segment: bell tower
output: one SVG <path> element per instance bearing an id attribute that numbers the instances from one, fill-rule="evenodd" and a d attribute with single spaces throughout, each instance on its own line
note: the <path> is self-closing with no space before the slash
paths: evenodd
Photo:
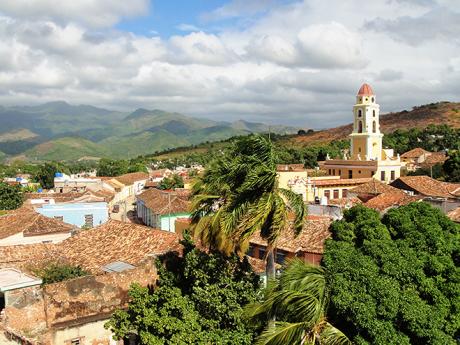
<path id="1" fill-rule="evenodd" d="M 380 131 L 379 118 L 379 106 L 376 102 L 376 96 L 370 85 L 365 83 L 360 88 L 356 97 L 356 103 L 353 107 L 354 120 L 353 125 L 353 130 L 350 135 L 351 145 L 350 150 L 352 160 L 375 160 L 380 161 L 382 158 L 382 139 L 383 135 Z"/>

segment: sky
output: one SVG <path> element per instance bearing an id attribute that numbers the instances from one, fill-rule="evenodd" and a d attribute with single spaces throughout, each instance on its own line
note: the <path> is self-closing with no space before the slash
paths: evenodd
<path id="1" fill-rule="evenodd" d="M 61 100 L 74 104 L 89 104 L 117 110 L 132 111 L 137 108 L 160 109 L 219 120 L 244 120 L 319 129 L 351 122 L 356 92 L 362 83 L 367 82 L 373 87 L 382 113 L 410 109 L 414 106 L 439 101 L 460 101 L 460 0 L 303 0 L 162 0 L 87 0 L 69 1 L 43 0 L 1 0 L 0 5 L 0 105 L 25 105 Z"/>

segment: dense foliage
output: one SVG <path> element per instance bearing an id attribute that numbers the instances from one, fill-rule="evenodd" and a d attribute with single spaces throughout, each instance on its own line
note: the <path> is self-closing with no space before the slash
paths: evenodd
<path id="1" fill-rule="evenodd" d="M 165 177 L 160 183 L 158 187 L 159 189 L 164 190 L 169 190 L 179 188 L 183 188 L 184 186 L 184 182 L 182 177 L 176 174 L 174 174 L 170 177 Z"/>
<path id="2" fill-rule="evenodd" d="M 273 277 L 275 272 L 273 249 L 280 234 L 290 225 L 297 235 L 302 230 L 306 215 L 306 208 L 301 195 L 295 193 L 288 189 L 280 188 L 278 184 L 276 165 L 276 154 L 271 140 L 259 135 L 253 135 L 237 140 L 226 154 L 213 161 L 193 186 L 193 201 L 192 228 L 194 235 L 199 237 L 202 243 L 228 254 L 235 252 L 246 253 L 251 235 L 258 232 L 268 243 L 267 258 L 267 277 Z"/>
<path id="3" fill-rule="evenodd" d="M 0 181 L 0 210 L 11 210 L 16 209 L 22 206 L 24 200 L 22 191 L 21 186 L 17 185 L 9 185 Z"/>
<path id="4" fill-rule="evenodd" d="M 68 173 L 68 169 L 61 164 L 52 162 L 53 163 L 46 163 L 41 166 L 35 176 L 36 181 L 40 183 L 41 186 L 45 189 L 50 189 L 54 188 L 54 177 L 57 172 Z"/>
<path id="5" fill-rule="evenodd" d="M 136 172 L 147 172 L 146 165 L 139 162 L 133 162 L 125 160 L 121 160 L 101 159 L 96 167 L 97 171 L 97 176 L 110 176 L 108 177 L 118 176 L 129 173 Z"/>
<path id="6" fill-rule="evenodd" d="M 305 263 L 299 259 L 293 259 L 278 278 L 274 281 L 270 282 L 268 288 L 265 289 L 262 300 L 251 304 L 246 308 L 247 316 L 256 326 L 260 321 L 265 326 L 265 330 L 257 339 L 257 345 L 313 344 L 324 345 L 346 345 L 351 343 L 342 332 L 326 321 L 326 310 L 329 298 L 329 291 L 326 285 L 326 276 L 323 268 Z"/>
<path id="7" fill-rule="evenodd" d="M 399 129 L 392 133 L 385 134 L 383 138 L 383 143 L 384 147 L 394 148 L 396 152 L 401 154 L 415 148 L 420 147 L 428 151 L 439 152 L 437 151 L 457 149 L 460 147 L 460 129 L 451 128 L 449 125 L 429 125 L 424 129 L 412 128 L 408 130 Z"/>
<path id="8" fill-rule="evenodd" d="M 88 273 L 79 266 L 76 266 L 58 263 L 50 263 L 50 264 L 42 268 L 35 270 L 35 274 L 42 279 L 43 284 L 49 284 L 64 281 L 70 279 L 88 275 Z"/>
<path id="9" fill-rule="evenodd" d="M 255 299 L 259 279 L 252 271 L 246 259 L 242 261 L 236 256 L 227 257 L 217 252 L 204 252 L 198 249 L 188 239 L 182 242 L 184 246 L 183 258 L 171 253 L 157 262 L 159 277 L 155 288 L 142 287 L 136 284 L 132 286 L 129 292 L 131 300 L 127 309 L 116 311 L 106 326 L 112 330 L 118 339 L 126 338 L 131 334 L 137 334 L 139 343 L 147 345 L 168 344 L 221 344 L 236 345 L 251 344 L 255 330 L 243 320 L 243 306 Z"/>
<path id="10" fill-rule="evenodd" d="M 330 304 L 328 312 L 329 320 L 343 331 L 357 344 L 435 344 L 440 345 L 455 344 L 460 335 L 460 237 L 459 226 L 451 221 L 438 210 L 425 203 L 414 203 L 391 210 L 381 219 L 376 211 L 359 206 L 346 211 L 343 219 L 332 224 L 331 229 L 334 238 L 327 241 L 323 260 L 323 264 L 330 274 L 328 281 L 331 294 Z"/>
<path id="11" fill-rule="evenodd" d="M 454 182 L 460 182 L 460 150 L 455 151 L 449 154 L 449 159 L 444 163 L 443 168 L 444 171 L 446 175 L 446 179 L 449 181 Z"/>

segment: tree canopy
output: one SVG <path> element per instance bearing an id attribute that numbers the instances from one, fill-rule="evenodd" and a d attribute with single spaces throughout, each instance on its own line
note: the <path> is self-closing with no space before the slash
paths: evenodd
<path id="1" fill-rule="evenodd" d="M 24 200 L 22 191 L 21 186 L 17 185 L 9 185 L 0 181 L 0 210 L 11 210 L 16 209 L 22 206 Z"/>
<path id="2" fill-rule="evenodd" d="M 246 259 L 242 261 L 236 256 L 227 257 L 218 252 L 207 253 L 197 249 L 189 239 L 183 241 L 184 248 L 183 257 L 170 253 L 157 262 L 158 274 L 157 287 L 151 288 L 133 285 L 129 291 L 130 301 L 127 309 L 116 311 L 106 326 L 113 331 L 117 339 L 122 339 L 137 333 L 139 343 L 147 345 L 166 344 L 170 345 L 181 344 L 218 344 L 239 345 L 252 344 L 255 329 L 243 320 L 243 308 L 246 304 L 255 300 L 259 279 L 252 271 Z"/>
<path id="3" fill-rule="evenodd" d="M 158 187 L 159 189 L 163 190 L 167 190 L 179 188 L 183 188 L 184 186 L 184 182 L 182 177 L 177 174 L 174 174 L 170 177 L 165 177 L 160 183 Z"/>
<path id="4" fill-rule="evenodd" d="M 354 207 L 344 213 L 344 218 L 332 224 L 331 229 L 334 238 L 327 241 L 323 260 L 323 265 L 329 273 L 329 285 L 331 296 L 328 315 L 331 322 L 346 333 L 357 344 L 455 344 L 460 335 L 460 249 L 459 226 L 451 221 L 438 210 L 425 203 L 414 203 L 391 210 L 381 219 L 376 211 L 360 206 Z"/>

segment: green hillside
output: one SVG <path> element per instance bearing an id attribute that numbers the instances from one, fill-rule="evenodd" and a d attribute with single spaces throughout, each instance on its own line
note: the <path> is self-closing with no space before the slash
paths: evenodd
<path id="1" fill-rule="evenodd" d="M 24 152 L 27 159 L 32 160 L 51 160 L 55 161 L 70 160 L 76 160 L 84 156 L 109 157 L 109 153 L 100 145 L 82 138 L 72 137 L 64 137 L 42 143 Z"/>

